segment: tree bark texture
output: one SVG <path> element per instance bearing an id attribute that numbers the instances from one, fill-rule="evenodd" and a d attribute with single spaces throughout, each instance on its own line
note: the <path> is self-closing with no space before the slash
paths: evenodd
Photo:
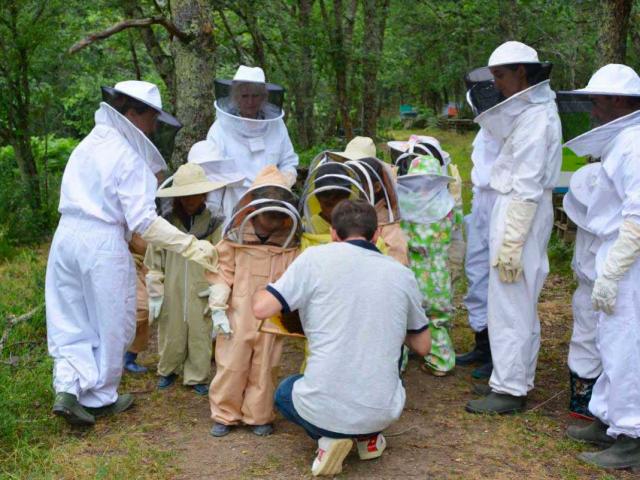
<path id="1" fill-rule="evenodd" d="M 364 136 L 376 137 L 378 113 L 379 113 L 377 79 L 382 53 L 386 20 L 390 0 L 363 0 L 363 28 L 365 32 L 363 43 L 363 57 L 362 72 L 363 76 L 362 97 L 362 127 Z"/>
<path id="2" fill-rule="evenodd" d="M 174 37 L 171 44 L 171 48 L 175 68 L 176 116 L 184 125 L 177 135 L 174 152 L 169 166 L 174 170 L 186 160 L 189 149 L 195 142 L 205 139 L 214 117 L 214 106 L 215 51 L 216 47 L 213 35 L 213 12 L 209 2 L 196 0 L 172 0 L 171 5 L 172 20 L 180 30 L 192 36 L 190 42 L 184 42 Z"/>
<path id="3" fill-rule="evenodd" d="M 601 0 L 600 33 L 600 38 L 598 44 L 599 51 L 598 54 L 599 66 L 603 66 L 610 63 L 625 63 L 627 38 L 629 27 L 629 19 L 633 0 Z"/>
<path id="4" fill-rule="evenodd" d="M 311 39 L 307 38 L 311 15 L 313 0 L 299 0 L 297 24 L 298 51 L 299 59 L 296 66 L 299 81 L 293 82 L 291 91 L 294 101 L 293 113 L 296 120 L 298 145 L 303 149 L 309 149 L 315 143 L 314 106 L 313 67 L 312 56 Z"/>

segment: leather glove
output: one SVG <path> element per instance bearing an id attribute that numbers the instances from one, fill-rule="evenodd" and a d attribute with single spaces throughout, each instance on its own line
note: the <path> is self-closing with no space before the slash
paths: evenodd
<path id="1" fill-rule="evenodd" d="M 214 335 L 223 335 L 229 339 L 233 333 L 230 326 L 229 320 L 226 314 L 225 310 L 214 310 L 212 314 L 213 332 Z"/>
<path id="2" fill-rule="evenodd" d="M 524 245 L 537 209 L 537 203 L 515 200 L 511 200 L 506 212 L 504 236 L 496 259 L 491 265 L 498 268 L 500 280 L 505 283 L 511 283 L 519 281 L 522 275 L 522 263 L 521 258 Z"/>
<path id="3" fill-rule="evenodd" d="M 148 299 L 149 315 L 149 321 L 150 325 L 153 325 L 159 316 L 161 311 L 162 303 L 163 305 L 164 296 L 160 296 L 154 297 L 150 296 Z"/>
<path id="4" fill-rule="evenodd" d="M 215 273 L 217 270 L 217 252 L 212 244 L 204 240 L 198 240 L 194 236 L 182 232 L 174 226 L 161 217 L 157 217 L 144 233 L 140 234 L 142 238 L 149 243 L 161 248 L 179 253 L 186 258 L 195 262 L 201 265 L 206 269 Z"/>
<path id="5" fill-rule="evenodd" d="M 282 173 L 286 180 L 287 186 L 287 187 L 291 188 L 295 185 L 297 178 L 297 172 L 293 171 L 283 171 Z"/>
<path id="6" fill-rule="evenodd" d="M 449 164 L 449 168 L 452 176 L 455 180 L 455 181 L 449 184 L 449 191 L 454 199 L 456 206 L 462 206 L 462 180 L 457 166 L 453 164 Z"/>
<path id="7" fill-rule="evenodd" d="M 164 296 L 164 283 L 163 285 L 164 275 L 162 271 L 156 270 L 149 270 L 145 276 L 145 281 L 147 293 L 149 297 L 160 297 Z"/>
<path id="8" fill-rule="evenodd" d="M 594 284 L 591 297 L 594 310 L 600 310 L 609 315 L 614 313 L 618 290 L 618 283 L 625 275 L 640 255 L 640 225 L 634 221 L 630 220 L 624 220 L 620 228 L 618 237 L 608 252 L 601 275 L 598 276 Z"/>

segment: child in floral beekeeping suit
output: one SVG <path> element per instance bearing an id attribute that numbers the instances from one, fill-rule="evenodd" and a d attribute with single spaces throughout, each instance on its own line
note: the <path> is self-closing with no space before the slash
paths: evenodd
<path id="1" fill-rule="evenodd" d="M 215 247 L 219 256 L 218 273 L 206 276 L 210 283 L 209 306 L 211 310 L 214 329 L 217 333 L 215 356 L 217 371 L 211 384 L 209 396 L 213 426 L 210 433 L 217 438 L 228 434 L 233 426 L 244 424 L 250 426 L 256 435 L 265 436 L 272 433 L 274 416 L 273 399 L 277 369 L 282 351 L 282 337 L 258 331 L 259 322 L 253 315 L 251 302 L 253 294 L 279 278 L 298 253 L 301 221 L 296 208 L 297 200 L 289 188 L 287 178 L 274 166 L 267 166 L 259 173 L 252 186 L 240 199 L 227 223 L 222 241 Z"/>
<path id="2" fill-rule="evenodd" d="M 403 219 L 401 223 L 408 237 L 409 262 L 424 298 L 423 305 L 430 322 L 429 326 L 432 337 L 432 346 L 431 353 L 425 357 L 423 367 L 437 376 L 444 376 L 455 367 L 455 354 L 450 332 L 453 309 L 452 300 L 451 277 L 449 266 L 449 248 L 452 238 L 452 232 L 456 220 L 454 199 L 446 187 L 456 179 L 442 174 L 442 164 L 432 155 L 422 155 L 414 158 L 410 163 L 407 174 L 398 178 L 398 192 L 401 214 Z"/>

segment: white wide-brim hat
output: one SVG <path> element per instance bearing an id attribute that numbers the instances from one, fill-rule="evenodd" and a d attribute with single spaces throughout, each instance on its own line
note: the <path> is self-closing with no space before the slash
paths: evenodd
<path id="1" fill-rule="evenodd" d="M 209 181 L 202 167 L 194 163 L 186 163 L 180 166 L 173 177 L 172 187 L 162 188 L 156 193 L 156 197 L 160 198 L 173 197 L 180 197 L 193 195 L 204 194 L 228 186 L 223 182 L 213 182 Z"/>
<path id="2" fill-rule="evenodd" d="M 526 44 L 516 41 L 507 41 L 496 48 L 490 56 L 487 66 L 492 67 L 514 64 L 537 64 L 541 63 L 538 57 L 536 50 Z"/>
<path id="3" fill-rule="evenodd" d="M 113 97 L 117 94 L 123 94 L 139 101 L 159 112 L 158 120 L 174 127 L 179 128 L 183 125 L 173 116 L 166 112 L 162 108 L 162 102 L 160 92 L 157 86 L 150 82 L 135 80 L 129 80 L 116 83 L 115 87 L 101 87 L 104 92 Z"/>
<path id="4" fill-rule="evenodd" d="M 621 64 L 608 64 L 596 71 L 590 79 L 586 87 L 568 92 L 573 94 L 596 95 L 623 96 L 640 96 L 640 77 L 631 67 Z"/>

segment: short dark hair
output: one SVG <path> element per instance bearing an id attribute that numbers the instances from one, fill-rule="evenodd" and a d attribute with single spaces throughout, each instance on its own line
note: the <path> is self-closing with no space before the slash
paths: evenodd
<path id="1" fill-rule="evenodd" d="M 372 240 L 378 225 L 377 216 L 374 207 L 364 200 L 343 200 L 334 209 L 331 216 L 331 224 L 340 239 L 344 239 L 355 236 L 361 236 L 370 241 Z"/>

